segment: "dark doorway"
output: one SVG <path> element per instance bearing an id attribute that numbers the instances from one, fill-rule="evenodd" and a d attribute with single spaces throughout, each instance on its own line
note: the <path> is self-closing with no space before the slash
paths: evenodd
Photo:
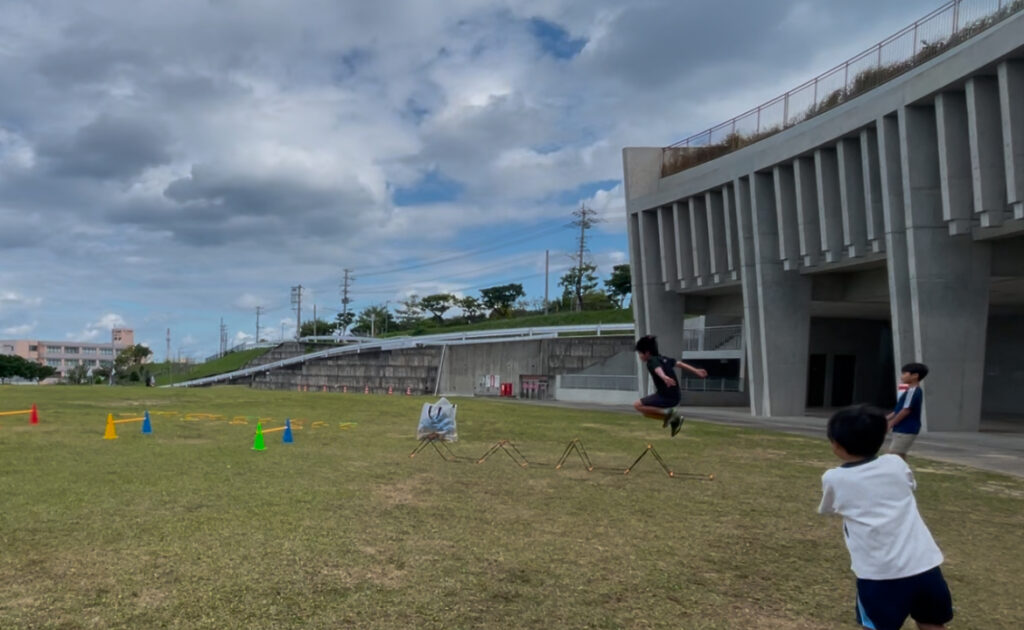
<path id="1" fill-rule="evenodd" d="M 830 406 L 835 407 L 843 407 L 852 405 L 855 381 L 856 355 L 841 354 L 833 356 L 833 363 L 832 386 Z"/>
<path id="2" fill-rule="evenodd" d="M 827 359 L 825 354 L 811 354 L 809 358 L 806 407 L 822 407 L 825 403 L 825 390 L 827 363 Z"/>

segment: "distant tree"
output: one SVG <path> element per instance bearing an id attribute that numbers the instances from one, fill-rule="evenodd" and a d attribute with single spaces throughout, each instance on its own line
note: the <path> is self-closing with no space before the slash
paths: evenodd
<path id="1" fill-rule="evenodd" d="M 115 374 L 120 378 L 126 378 L 131 381 L 137 381 L 141 379 L 141 368 L 146 359 L 152 355 L 152 351 L 147 347 L 141 344 L 136 344 L 122 349 L 115 358 L 114 365 Z"/>
<path id="2" fill-rule="evenodd" d="M 582 303 L 583 297 L 594 291 L 598 285 L 598 280 L 595 274 L 596 266 L 589 263 L 585 263 L 581 266 L 576 266 L 572 267 L 563 275 L 559 281 L 559 286 L 563 287 L 563 301 L 568 297 L 571 303 Z"/>
<path id="3" fill-rule="evenodd" d="M 353 323 L 356 319 L 356 314 L 351 311 L 343 311 L 345 312 L 340 312 L 336 315 L 333 332 L 335 331 L 342 332 L 346 331 Z"/>
<path id="4" fill-rule="evenodd" d="M 38 381 L 49 377 L 57 373 L 54 367 L 42 365 L 15 355 L 0 355 L 0 382 L 16 377 L 28 380 L 34 380 Z"/>
<path id="5" fill-rule="evenodd" d="M 630 264 L 614 265 L 611 275 L 604 283 L 610 298 L 613 300 L 618 308 L 623 308 L 626 297 L 631 294 L 631 275 Z"/>
<path id="6" fill-rule="evenodd" d="M 373 305 L 362 310 L 356 317 L 355 322 L 350 331 L 357 334 L 370 335 L 375 335 L 387 330 L 394 328 L 394 321 L 390 312 L 384 305 Z"/>
<path id="7" fill-rule="evenodd" d="M 482 302 L 474 296 L 465 296 L 465 297 L 458 299 L 456 305 L 462 310 L 465 317 L 469 322 L 476 320 L 480 315 L 484 308 Z"/>
<path id="8" fill-rule="evenodd" d="M 79 364 L 72 367 L 66 371 L 65 376 L 66 381 L 70 384 L 85 384 L 90 382 L 89 367 L 83 364 Z"/>
<path id="9" fill-rule="evenodd" d="M 484 307 L 491 310 L 493 316 L 508 317 L 512 306 L 518 298 L 526 296 L 521 283 L 511 283 L 509 284 L 487 288 L 480 291 Z"/>
<path id="10" fill-rule="evenodd" d="M 423 309 L 418 295 L 412 294 L 405 299 L 399 301 L 400 307 L 396 309 L 396 313 L 398 324 L 403 328 L 411 328 L 421 321 Z"/>
<path id="11" fill-rule="evenodd" d="M 456 296 L 446 293 L 439 293 L 426 296 L 421 299 L 419 305 L 422 309 L 431 313 L 434 320 L 438 323 L 442 323 L 444 318 L 444 313 L 451 309 L 456 303 Z"/>
<path id="12" fill-rule="evenodd" d="M 306 337 L 309 336 L 324 336 L 331 335 L 337 327 L 337 322 L 328 322 L 320 319 L 304 321 L 300 328 L 300 336 Z"/>

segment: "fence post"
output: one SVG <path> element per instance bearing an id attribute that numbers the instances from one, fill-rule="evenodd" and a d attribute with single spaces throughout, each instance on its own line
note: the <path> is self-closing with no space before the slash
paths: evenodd
<path id="1" fill-rule="evenodd" d="M 918 22 L 914 22 L 914 38 L 912 52 L 912 58 L 917 55 L 918 32 Z"/>
<path id="2" fill-rule="evenodd" d="M 783 127 L 788 126 L 789 110 L 789 102 L 790 92 L 787 92 L 784 97 L 784 112 Z"/>
<path id="3" fill-rule="evenodd" d="M 878 45 L 877 61 L 877 65 L 880 69 L 882 66 L 882 44 L 881 41 Z"/>
<path id="4" fill-rule="evenodd" d="M 958 29 L 958 24 L 960 1 L 956 0 L 953 7 L 953 14 L 951 36 L 955 35 L 955 34 Z"/>

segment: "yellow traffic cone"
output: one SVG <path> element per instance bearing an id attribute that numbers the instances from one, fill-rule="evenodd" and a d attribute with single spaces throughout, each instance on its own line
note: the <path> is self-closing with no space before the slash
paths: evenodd
<path id="1" fill-rule="evenodd" d="M 108 440 L 113 440 L 118 438 L 115 427 L 112 414 L 108 414 L 105 430 L 104 434 L 103 439 Z"/>

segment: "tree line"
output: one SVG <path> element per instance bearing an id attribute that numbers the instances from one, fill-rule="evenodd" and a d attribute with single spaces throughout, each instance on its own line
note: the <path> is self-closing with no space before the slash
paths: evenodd
<path id="1" fill-rule="evenodd" d="M 479 296 L 459 296 L 449 293 L 438 293 L 421 297 L 414 294 L 400 301 L 394 311 L 386 304 L 370 305 L 357 313 L 349 312 L 339 313 L 334 321 L 314 320 L 303 322 L 300 328 L 300 336 L 329 335 L 342 330 L 361 335 L 377 335 L 388 332 L 424 330 L 428 325 L 433 327 L 477 322 L 486 319 L 508 318 L 545 310 L 544 299 L 528 300 L 521 283 L 509 283 L 479 290 Z M 604 310 L 622 308 L 631 292 L 631 278 L 629 264 L 616 265 L 601 287 L 594 265 L 587 263 L 570 268 L 557 283 L 563 289 L 560 297 L 547 303 L 547 309 L 555 311 L 588 310 Z M 452 310 L 458 310 L 457 315 L 447 316 Z"/>

